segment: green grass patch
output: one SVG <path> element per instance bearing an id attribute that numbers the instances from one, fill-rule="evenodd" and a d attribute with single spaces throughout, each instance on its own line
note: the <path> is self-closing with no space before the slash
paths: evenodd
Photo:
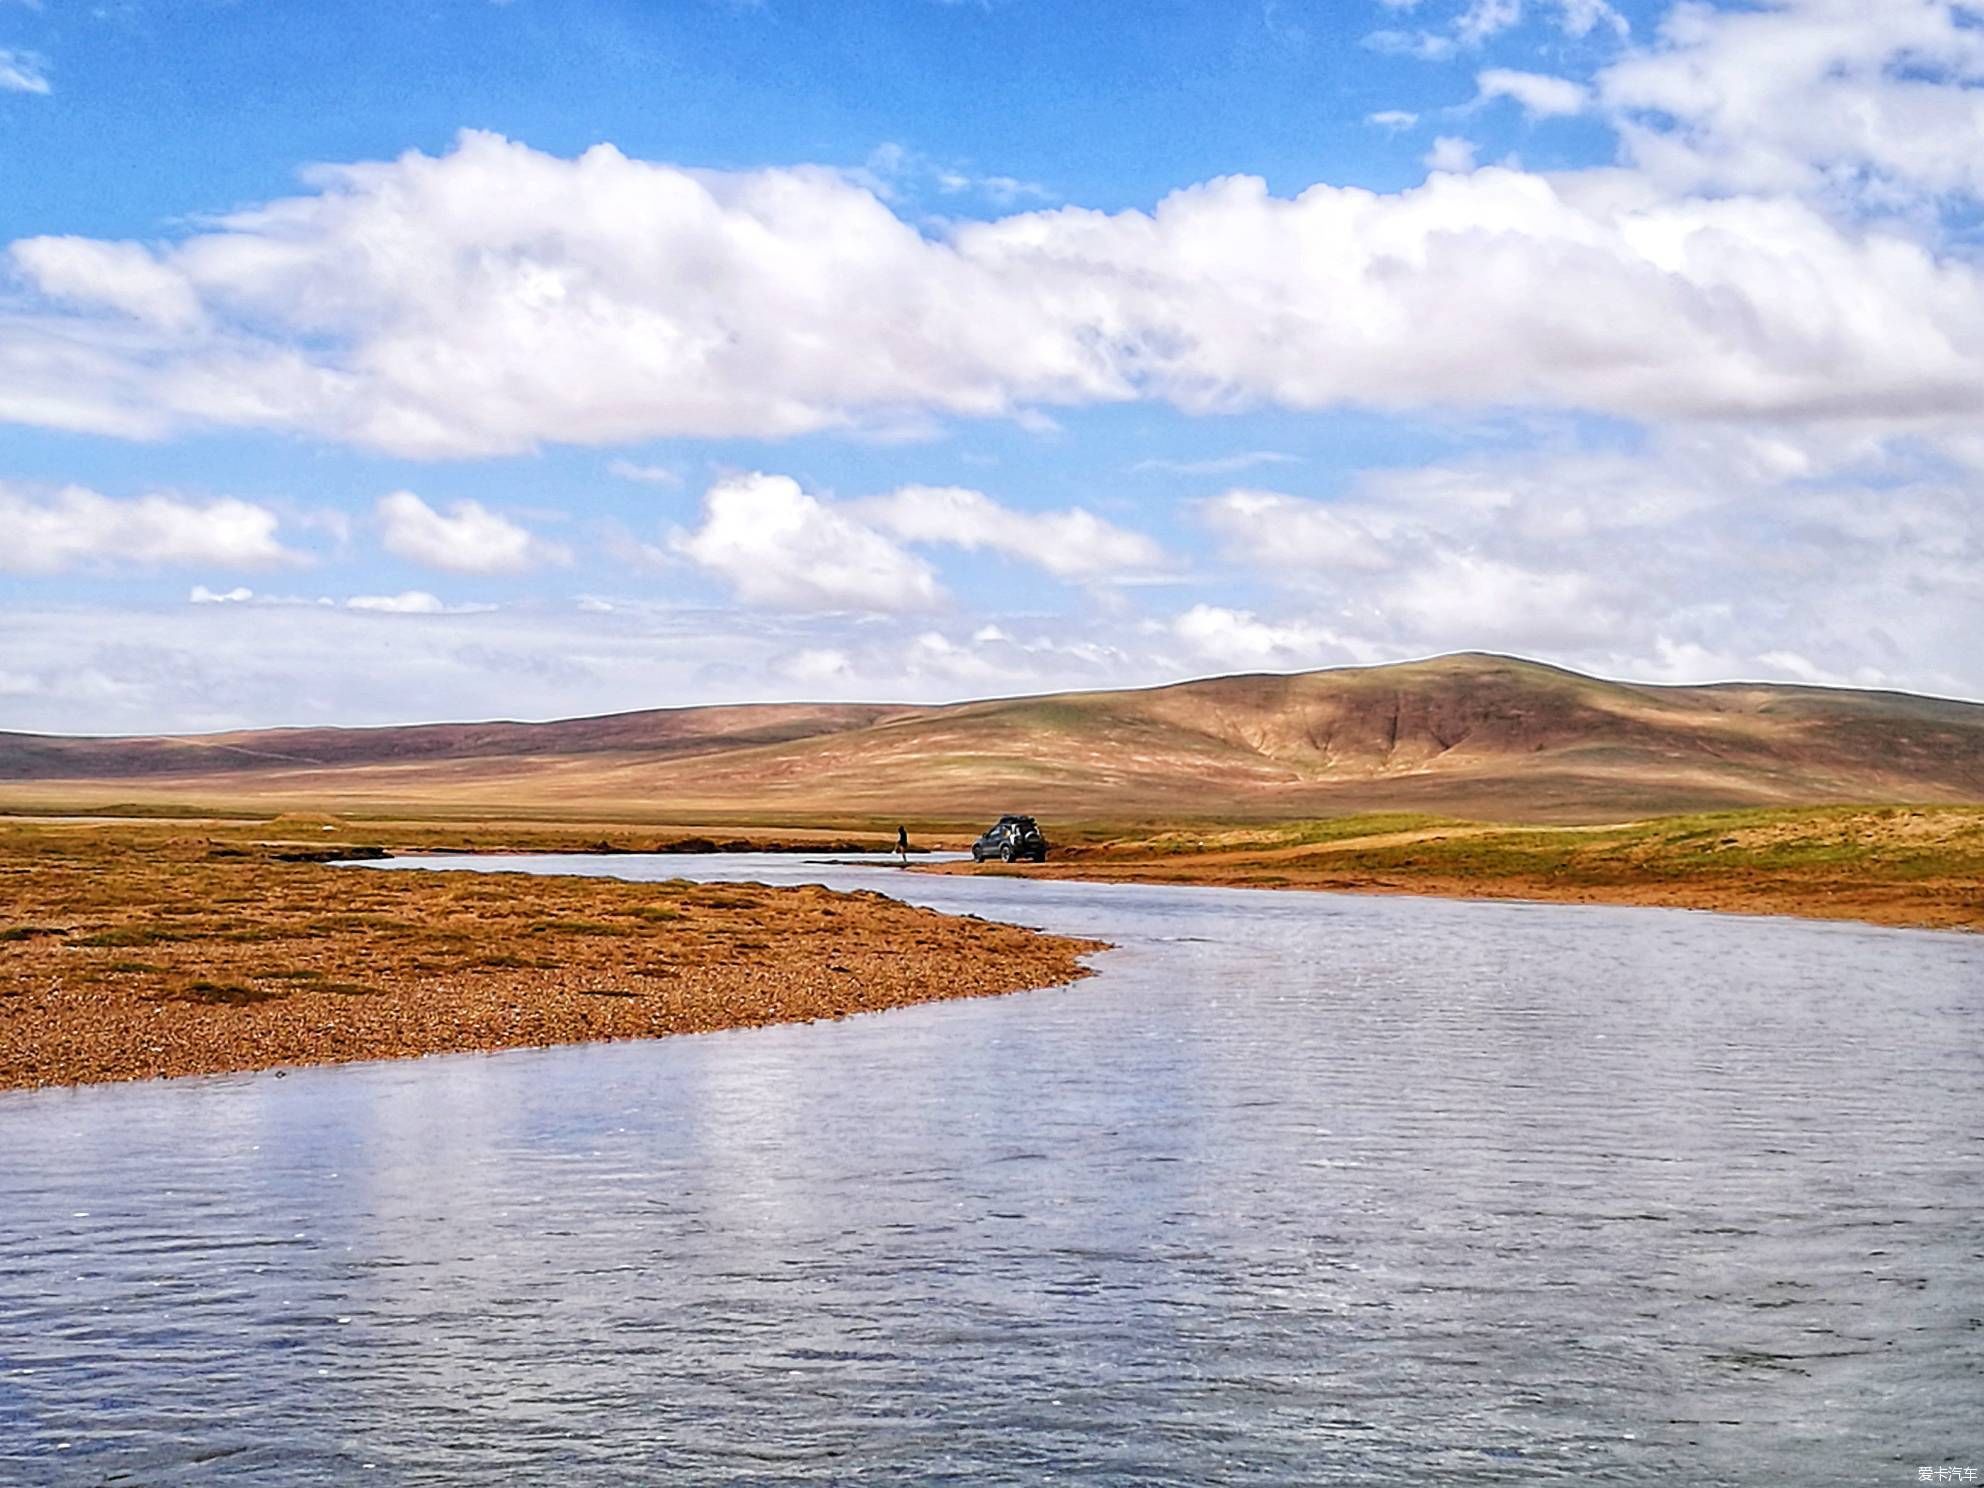
<path id="1" fill-rule="evenodd" d="M 549 934 L 607 937 L 628 937 L 637 933 L 633 927 L 600 921 L 577 919 L 542 921 L 532 924 L 526 932 L 534 935 Z"/>
<path id="2" fill-rule="evenodd" d="M 75 941 L 75 945 L 93 948 L 114 948 L 135 947 L 180 942 L 196 937 L 182 930 L 167 930 L 152 926 L 129 925 L 114 927 L 92 933 Z"/>
<path id="3" fill-rule="evenodd" d="M 207 980 L 195 980 L 169 995 L 171 1000 L 214 1006 L 219 1005 L 241 1007 L 282 999 L 290 995 L 285 991 L 261 989 L 239 983 L 226 983 Z"/>

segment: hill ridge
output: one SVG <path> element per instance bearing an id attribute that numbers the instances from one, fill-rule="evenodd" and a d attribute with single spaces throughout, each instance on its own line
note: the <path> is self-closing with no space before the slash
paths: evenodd
<path id="1" fill-rule="evenodd" d="M 1520 819 L 1599 819 L 1625 811 L 1836 802 L 1984 800 L 1984 704 L 1898 693 L 1745 682 L 1680 685 L 1614 682 L 1519 657 L 1474 652 L 1380 666 L 1214 676 L 1141 688 L 1028 695 L 939 705 L 775 703 L 659 708 L 550 721 L 237 730 L 213 735 L 88 739 L 0 733 L 0 802 L 67 783 L 95 794 L 135 782 L 161 799 L 234 794 L 258 798 L 533 803 L 576 809 L 585 802 L 715 811 L 742 808 L 804 814 L 974 814 L 1024 798 L 1054 812 L 1089 817 L 1164 812 L 1285 816 L 1393 806 Z"/>

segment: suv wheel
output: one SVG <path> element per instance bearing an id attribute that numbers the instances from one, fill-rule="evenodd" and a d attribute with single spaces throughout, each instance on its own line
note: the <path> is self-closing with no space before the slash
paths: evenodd
<path id="1" fill-rule="evenodd" d="M 982 863 L 984 859 L 982 848 L 975 842 L 971 849 L 971 856 L 974 863 Z"/>
<path id="2" fill-rule="evenodd" d="M 1001 847 L 1000 856 L 1002 862 L 1011 863 L 1015 857 L 1014 850 L 1009 842 Z"/>

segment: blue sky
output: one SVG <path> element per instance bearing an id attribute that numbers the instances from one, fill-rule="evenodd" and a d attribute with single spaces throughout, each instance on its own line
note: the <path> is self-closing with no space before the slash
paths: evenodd
<path id="1" fill-rule="evenodd" d="M 1902 0 L 1873 20 L 1842 0 L 1717 7 L 1570 0 L 1358 0 L 1123 7 L 1028 0 L 606 4 L 463 0 L 393 7 L 0 0 L 0 727 L 93 732 L 570 713 L 703 701 L 807 696 L 945 698 L 1498 648 L 1646 681 L 1756 677 L 1981 695 L 1984 289 L 1969 228 L 1984 181 L 1982 16 L 1971 0 Z"/>

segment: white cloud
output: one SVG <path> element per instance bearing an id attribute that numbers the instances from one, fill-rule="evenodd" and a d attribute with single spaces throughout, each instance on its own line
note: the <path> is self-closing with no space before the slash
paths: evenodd
<path id="1" fill-rule="evenodd" d="M 1212 475 L 1231 474 L 1265 465 L 1293 464 L 1301 463 L 1301 457 L 1283 452 L 1267 450 L 1255 450 L 1196 460 L 1182 460 L 1151 458 L 1137 461 L 1130 468 L 1134 474 L 1155 471 L 1183 475 Z"/>
<path id="2" fill-rule="evenodd" d="M 920 232 L 842 175 L 805 168 L 727 175 L 639 163 L 604 148 L 564 161 L 489 136 L 467 135 L 453 153 L 319 171 L 315 193 L 246 212 L 162 247 L 14 244 L 19 278 L 42 293 L 0 308 L 0 418 L 145 438 L 205 425 L 289 429 L 414 455 L 477 454 L 671 436 L 783 436 L 826 428 L 927 429 L 932 416 L 1018 417 L 1039 405 L 1158 400 L 1198 414 L 1243 407 L 1569 407 L 1636 419 L 1778 417 L 1956 423 L 1984 397 L 1984 275 L 1963 255 L 1940 255 L 1911 231 L 1840 220 L 1785 198 L 1673 196 L 1616 169 L 1546 176 L 1469 164 L 1463 143 L 1438 144 L 1431 181 L 1390 195 L 1319 185 L 1286 199 L 1241 176 L 1177 191 L 1150 213 L 1054 209 Z M 1911 166 L 1922 179 L 1962 179 L 1984 152 L 1964 148 L 1943 172 Z M 1668 95 L 1610 73 L 1605 98 Z M 1724 160 L 1692 135 L 1674 136 L 1694 167 Z M 1761 129 L 1765 160 L 1777 160 L 1787 124 Z M 1949 128 L 1926 136 L 1946 153 L 1974 134 Z"/>
<path id="3" fill-rule="evenodd" d="M 945 164 L 896 143 L 886 143 L 872 151 L 863 166 L 846 173 L 848 178 L 891 203 L 930 189 L 942 196 L 976 195 L 998 206 L 1049 199 L 1053 194 L 1041 184 L 1002 174 L 982 174 L 962 164 Z"/>
<path id="4" fill-rule="evenodd" d="M 348 610 L 383 613 L 419 615 L 460 615 L 485 613 L 494 610 L 493 606 L 477 603 L 449 605 L 433 594 L 425 591 L 410 590 L 394 595 L 355 595 L 343 603 Z"/>
<path id="5" fill-rule="evenodd" d="M 827 647 L 813 647 L 801 650 L 774 663 L 774 669 L 780 676 L 803 685 L 817 685 L 848 680 L 854 675 L 849 655 L 843 650 Z"/>
<path id="6" fill-rule="evenodd" d="M 159 493 L 121 501 L 76 485 L 40 495 L 0 483 L 0 571 L 36 573 L 107 564 L 153 566 L 197 564 L 230 567 L 261 567 L 297 561 L 301 558 L 278 543 L 278 516 L 265 508 L 229 497 L 201 502 Z"/>
<path id="7" fill-rule="evenodd" d="M 1395 524 L 1384 511 L 1356 507 L 1343 512 L 1326 504 L 1270 491 L 1238 488 L 1204 503 L 1200 513 L 1209 528 L 1226 540 L 1231 554 L 1258 567 L 1310 571 L 1346 570 L 1383 571 L 1397 567 L 1402 558 L 1392 545 Z"/>
<path id="8" fill-rule="evenodd" d="M 1462 458 L 1417 469 L 1370 472 L 1344 497 L 1326 503 L 1275 492 L 1231 491 L 1199 508 L 1226 558 L 1298 600 L 1302 620 L 1378 656 L 1484 647 L 1540 655 L 1595 672 L 1662 680 L 1803 675 L 1782 658 L 1808 656 L 1829 677 L 1977 694 L 1984 685 L 1973 640 L 1984 620 L 1984 497 L 1974 477 L 1931 458 L 1848 440 L 1802 441 L 1775 434 L 1670 435 L 1623 453 L 1560 451 Z"/>
<path id="9" fill-rule="evenodd" d="M 837 503 L 806 492 L 788 476 L 754 474 L 721 481 L 706 493 L 702 527 L 672 535 L 670 550 L 727 581 L 746 602 L 797 611 L 845 610 L 885 613 L 930 609 L 944 599 L 933 569 L 910 548 L 936 546 L 1004 553 L 1067 580 L 1096 579 L 1145 571 L 1163 560 L 1162 550 L 1147 536 L 1117 526 L 1081 508 L 1035 513 L 1010 508 L 973 489 L 909 485 L 882 496 Z"/>
<path id="10" fill-rule="evenodd" d="M 1590 101 L 1589 91 L 1581 84 L 1564 78 L 1503 68 L 1485 69 L 1477 75 L 1478 98 L 1483 101 L 1501 98 L 1513 99 L 1529 115 L 1536 118 L 1568 116 L 1581 113 Z"/>
<path id="11" fill-rule="evenodd" d="M 1523 18 L 1523 0 L 1471 0 L 1455 24 L 1455 31 L 1461 41 L 1469 45 L 1476 45 L 1514 26 Z"/>
<path id="12" fill-rule="evenodd" d="M 684 479 L 678 471 L 670 467 L 651 464 L 643 464 L 623 459 L 614 459 L 607 467 L 608 473 L 616 478 L 633 482 L 671 487 L 679 487 Z"/>
<path id="13" fill-rule="evenodd" d="M 1268 669 L 1283 670 L 1320 665 L 1346 657 L 1342 639 L 1327 629 L 1302 621 L 1265 623 L 1250 612 L 1201 603 L 1193 606 L 1170 622 L 1171 633 L 1199 660 L 1224 669 Z"/>
<path id="14" fill-rule="evenodd" d="M 1420 116 L 1415 112 L 1399 109 L 1390 109 L 1370 113 L 1366 115 L 1365 123 L 1391 131 L 1398 131 L 1413 128 L 1418 122 Z"/>
<path id="15" fill-rule="evenodd" d="M 1445 29 L 1381 30 L 1364 37 L 1364 44 L 1380 51 L 1429 61 L 1447 61 L 1464 49 L 1474 51 L 1524 22 L 1526 7 L 1523 0 L 1469 0 Z M 1624 40 L 1631 30 L 1627 19 L 1606 0 L 1553 0 L 1547 7 L 1558 30 L 1568 37 L 1581 40 L 1604 28 L 1617 40 Z M 1416 5 L 1398 5 L 1382 0 L 1390 10 L 1416 10 Z"/>
<path id="16" fill-rule="evenodd" d="M 166 330 L 192 330 L 200 325 L 205 317 L 193 285 L 139 243 L 102 241 L 72 236 L 51 236 L 21 240 L 12 249 L 13 264 L 53 300 L 106 308 Z"/>
<path id="17" fill-rule="evenodd" d="M 376 511 L 387 551 L 422 565 L 451 572 L 485 574 L 522 571 L 544 562 L 564 561 L 569 555 L 561 548 L 534 537 L 526 528 L 470 499 L 452 503 L 446 515 L 436 511 L 413 492 L 401 490 L 380 498 Z"/>
<path id="18" fill-rule="evenodd" d="M 1406 56 L 1425 61 L 1442 61 L 1452 56 L 1458 48 L 1453 37 L 1424 31 L 1411 32 L 1395 29 L 1382 29 L 1363 37 L 1363 45 L 1384 54 Z"/>
<path id="19" fill-rule="evenodd" d="M 726 581 L 745 603 L 792 610 L 854 610 L 880 613 L 929 609 L 941 601 L 941 592 L 931 567 L 865 523 L 806 492 L 788 476 L 753 473 L 729 478 L 711 487 L 704 497 L 704 521 L 698 529 L 673 535 L 673 550 Z"/>
<path id="20" fill-rule="evenodd" d="M 855 503 L 851 508 L 872 525 L 906 543 L 956 546 L 967 550 L 990 549 L 1030 562 L 1061 578 L 1080 579 L 1148 569 L 1162 562 L 1163 552 L 1151 538 L 1108 522 L 1081 508 L 1042 513 L 1025 512 L 1001 505 L 979 491 L 956 487 L 907 486 L 887 495 Z"/>
<path id="21" fill-rule="evenodd" d="M 1465 173 L 1474 171 L 1476 162 L 1476 148 L 1472 142 L 1462 137 L 1438 136 L 1424 158 L 1424 163 L 1432 172 Z"/>
<path id="22" fill-rule="evenodd" d="M 1629 35 L 1630 27 L 1627 18 L 1605 0 L 1560 0 L 1559 8 L 1560 26 L 1571 37 L 1584 37 L 1602 27 L 1608 29 L 1619 39 Z"/>
<path id="23" fill-rule="evenodd" d="M 204 585 L 195 585 L 189 593 L 188 602 L 195 604 L 215 604 L 248 603 L 256 597 L 254 591 L 244 586 L 238 586 L 226 591 L 216 591 Z"/>
<path id="24" fill-rule="evenodd" d="M 0 48 L 0 93 L 9 91 L 45 95 L 51 91 L 47 76 L 48 66 L 45 59 L 34 53 Z"/>
<path id="25" fill-rule="evenodd" d="M 1628 54 L 1599 75 L 1599 97 L 1618 119 L 1630 159 L 1668 189 L 1841 194 L 1888 206 L 1934 194 L 1984 195 L 1984 9 L 1972 0 L 1771 0 L 1760 7 L 1723 10 L 1700 4 L 1678 4 L 1664 18 L 1656 46 Z"/>
<path id="26" fill-rule="evenodd" d="M 385 596 L 353 596 L 345 602 L 347 608 L 353 610 L 408 614 L 441 614 L 447 608 L 437 596 L 423 591 L 405 591 L 397 595 Z"/>

